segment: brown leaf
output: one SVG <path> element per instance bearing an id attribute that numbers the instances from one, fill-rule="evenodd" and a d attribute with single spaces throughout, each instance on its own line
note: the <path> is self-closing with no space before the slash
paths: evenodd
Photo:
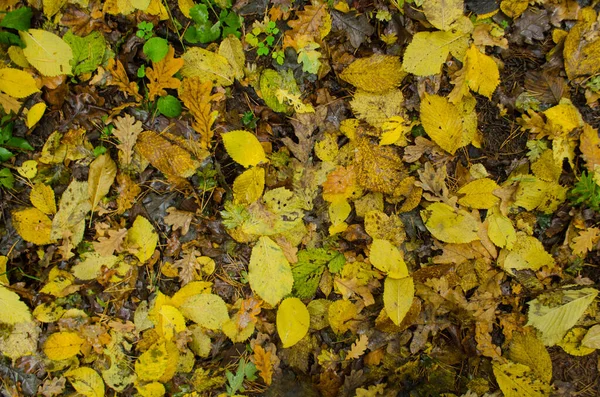
<path id="1" fill-rule="evenodd" d="M 186 235 L 189 230 L 189 227 L 194 216 L 194 213 L 186 211 L 177 210 L 174 206 L 167 209 L 168 215 L 164 217 L 164 222 L 168 225 L 172 226 L 174 230 L 181 229 L 181 234 L 182 236 Z"/>
<path id="2" fill-rule="evenodd" d="M 304 10 L 296 13 L 298 19 L 292 20 L 287 22 L 291 29 L 286 32 L 284 38 L 284 47 L 293 47 L 297 49 L 296 43 L 297 37 L 302 37 L 308 41 L 320 42 L 329 32 L 331 27 L 331 18 L 328 12 L 326 3 L 317 4 L 304 6 Z"/>
<path id="3" fill-rule="evenodd" d="M 179 92 L 179 97 L 190 111 L 194 117 L 194 121 L 192 124 L 193 129 L 200 135 L 200 146 L 205 149 L 210 148 L 210 143 L 214 133 L 212 126 L 218 116 L 218 111 L 211 111 L 211 102 L 220 100 L 224 97 L 222 93 L 211 94 L 213 87 L 212 81 L 202 82 L 199 77 L 185 78 Z"/>
<path id="4" fill-rule="evenodd" d="M 101 4 L 97 1 L 93 1 L 88 4 L 89 13 L 81 9 L 77 5 L 69 4 L 65 7 L 60 23 L 68 27 L 70 27 L 74 34 L 81 36 L 86 36 L 95 31 L 110 33 L 113 30 L 104 22 L 104 14 L 101 10 Z"/>
<path id="5" fill-rule="evenodd" d="M 372 191 L 390 194 L 394 192 L 395 188 L 401 184 L 402 180 L 408 176 L 407 172 L 400 158 L 395 149 L 388 146 L 382 146 L 371 144 L 368 138 L 360 138 L 357 144 L 357 148 L 355 158 L 355 165 L 357 169 L 357 177 L 359 185 Z"/>
<path id="6" fill-rule="evenodd" d="M 298 143 L 294 142 L 291 138 L 287 137 L 282 138 L 283 142 L 300 162 L 305 163 L 307 162 L 313 149 L 316 138 L 314 133 L 316 127 L 322 125 L 327 115 L 327 108 L 324 106 L 320 106 L 316 108 L 315 113 L 296 114 L 295 119 L 290 120 L 292 125 L 293 125 L 295 134 L 298 139 Z"/>
<path id="7" fill-rule="evenodd" d="M 170 45 L 167 55 L 160 62 L 156 63 L 153 62 L 153 68 L 146 68 L 146 75 L 150 81 L 148 84 L 148 90 L 149 100 L 153 101 L 158 96 L 163 96 L 167 95 L 166 89 L 177 89 L 181 86 L 181 81 L 173 76 L 184 65 L 184 60 L 180 58 L 174 58 L 174 48 Z"/>
<path id="8" fill-rule="evenodd" d="M 127 229 L 122 228 L 117 230 L 108 230 L 109 237 L 99 237 L 97 242 L 93 242 L 92 244 L 96 252 L 103 256 L 109 256 L 116 252 L 122 252 L 124 248 L 123 245 L 125 238 L 127 235 Z"/>
<path id="9" fill-rule="evenodd" d="M 531 71 L 526 74 L 525 79 L 525 88 L 530 92 L 534 94 L 536 98 L 543 102 L 554 105 L 559 103 L 560 99 L 564 97 L 568 98 L 568 87 L 566 81 L 562 78 L 559 77 L 557 73 L 553 74 L 547 71 Z"/>
<path id="10" fill-rule="evenodd" d="M 130 209 L 133 205 L 137 196 L 141 193 L 141 189 L 128 175 L 123 173 L 119 173 L 116 178 L 117 182 L 117 186 L 116 189 L 118 194 L 117 197 L 117 214 L 123 214 L 126 210 Z"/>
<path id="11" fill-rule="evenodd" d="M 346 356 L 345 360 L 357 359 L 361 357 L 365 353 L 369 341 L 367 335 L 363 334 L 353 343 L 350 350 Z"/>
<path id="12" fill-rule="evenodd" d="M 183 183 L 182 178 L 187 178 L 193 175 L 195 171 L 200 165 L 198 161 L 193 159 L 190 153 L 177 145 L 170 142 L 155 132 L 149 131 L 144 131 L 138 136 L 137 145 L 137 149 L 144 158 L 145 158 L 156 168 L 177 184 Z"/>

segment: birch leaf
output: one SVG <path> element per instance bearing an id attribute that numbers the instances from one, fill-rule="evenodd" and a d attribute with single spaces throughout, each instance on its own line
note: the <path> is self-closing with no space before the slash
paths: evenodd
<path id="1" fill-rule="evenodd" d="M 251 287 L 253 291 L 270 305 L 274 306 L 286 295 L 291 293 L 293 284 L 293 274 L 289 263 L 282 249 L 272 240 L 268 237 L 263 236 L 258 241 L 252 251 L 249 265 L 248 278 Z"/>
<path id="2" fill-rule="evenodd" d="M 21 301 L 19 295 L 0 284 L 0 323 L 12 325 L 18 323 L 32 321 L 31 312 L 25 303 Z"/>
<path id="3" fill-rule="evenodd" d="M 263 148 L 257 138 L 250 132 L 242 130 L 237 130 L 222 134 L 223 143 L 227 152 L 235 162 L 247 168 L 251 166 L 255 166 L 264 161 L 266 161 L 266 156 Z"/>
<path id="4" fill-rule="evenodd" d="M 278 309 L 276 319 L 277 331 L 284 348 L 291 347 L 300 341 L 308 332 L 310 321 L 310 316 L 306 307 L 299 298 L 288 298 L 283 300 Z"/>
<path id="5" fill-rule="evenodd" d="M 27 32 L 23 31 L 19 32 L 21 38 L 26 45 L 23 52 L 28 62 L 38 70 L 43 76 L 56 76 L 64 74 L 72 75 L 71 62 L 73 55 L 71 47 L 60 37 L 48 31 L 37 29 L 29 29 Z"/>
<path id="6" fill-rule="evenodd" d="M 390 277 L 386 277 L 384 284 L 384 289 L 383 298 L 385 311 L 395 325 L 400 325 L 400 324 L 410 309 L 415 294 L 414 283 L 412 277 L 406 277 L 399 279 L 394 279 Z"/>

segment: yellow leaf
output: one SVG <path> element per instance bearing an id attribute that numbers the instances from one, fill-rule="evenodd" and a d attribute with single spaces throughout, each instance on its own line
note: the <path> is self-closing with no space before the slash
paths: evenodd
<path id="1" fill-rule="evenodd" d="M 461 205 L 477 209 L 489 209 L 496 205 L 500 199 L 491 193 L 500 187 L 493 180 L 486 178 L 482 178 L 473 181 L 463 186 L 457 193 L 465 195 L 457 201 Z"/>
<path id="2" fill-rule="evenodd" d="M 414 287 L 414 283 L 412 277 L 406 277 L 398 279 L 395 279 L 388 276 L 385 280 L 384 285 L 383 299 L 386 312 L 395 325 L 400 325 L 412 305 L 415 292 Z"/>
<path id="3" fill-rule="evenodd" d="M 253 292 L 272 306 L 275 306 L 281 299 L 292 291 L 293 281 L 292 271 L 289 263 L 282 249 L 272 240 L 268 237 L 259 237 L 258 243 L 253 248 L 249 264 L 248 279 Z"/>
<path id="4" fill-rule="evenodd" d="M 35 319 L 43 323 L 52 323 L 58 321 L 66 311 L 62 306 L 58 306 L 53 302 L 48 302 L 38 305 L 33 311 L 33 315 Z"/>
<path id="5" fill-rule="evenodd" d="M 408 276 L 408 269 L 404 261 L 403 256 L 396 246 L 392 245 L 388 240 L 378 239 L 374 239 L 370 248 L 369 259 L 372 265 L 386 274 L 391 278 L 403 278 Z"/>
<path id="6" fill-rule="evenodd" d="M 11 332 L 4 332 L 0 340 L 0 350 L 4 356 L 11 358 L 12 360 L 16 360 L 21 357 L 28 356 L 39 356 L 38 345 L 38 339 L 42 329 L 33 321 L 28 321 L 24 322 L 20 322 L 11 327 Z"/>
<path id="7" fill-rule="evenodd" d="M 45 30 L 35 29 L 29 29 L 27 32 L 21 31 L 19 33 L 26 46 L 23 51 L 25 56 L 30 64 L 34 66 L 43 76 L 56 76 L 65 74 L 69 75 L 72 74 L 70 61 L 72 60 L 73 56 L 71 47 L 58 36 Z"/>
<path id="8" fill-rule="evenodd" d="M 32 189 L 30 193 L 30 200 L 33 205 L 38 209 L 45 214 L 55 214 L 57 210 L 55 201 L 55 197 L 53 189 L 49 186 L 41 183 L 37 183 Z"/>
<path id="9" fill-rule="evenodd" d="M 344 299 L 332 302 L 329 306 L 327 312 L 329 324 L 334 332 L 337 334 L 341 334 L 352 328 L 352 322 L 358 321 L 356 319 L 358 312 L 357 308 L 351 301 Z"/>
<path id="10" fill-rule="evenodd" d="M 37 174 L 37 161 L 33 160 L 26 160 L 28 161 L 24 161 L 20 167 L 17 167 L 17 172 L 22 176 L 26 178 L 30 179 L 34 178 Z"/>
<path id="11" fill-rule="evenodd" d="M 160 335 L 168 341 L 172 339 L 177 333 L 181 332 L 186 329 L 185 323 L 185 319 L 180 311 L 176 308 L 172 306 L 168 305 L 161 305 L 159 312 L 159 322 L 158 327 Z"/>
<path id="12" fill-rule="evenodd" d="M 526 11 L 529 5 L 529 0 L 502 0 L 500 7 L 505 14 L 511 18 L 515 19 L 519 17 L 523 13 Z"/>
<path id="13" fill-rule="evenodd" d="M 547 119 L 547 126 L 553 131 L 560 134 L 565 135 L 577 128 L 583 127 L 584 123 L 581 114 L 569 99 L 563 98 L 558 105 L 552 107 L 543 112 Z"/>
<path id="14" fill-rule="evenodd" d="M 18 46 L 14 45 L 10 47 L 9 47 L 7 51 L 11 61 L 18 66 L 19 66 L 25 69 L 31 67 L 31 66 L 27 60 L 23 53 L 23 49 Z"/>
<path id="15" fill-rule="evenodd" d="M 406 137 L 410 132 L 413 126 L 413 123 L 407 123 L 402 116 L 393 116 L 381 125 L 382 131 L 381 139 L 379 143 L 381 145 L 387 145 L 396 144 L 400 146 L 405 146 L 409 143 L 407 142 Z"/>
<path id="16" fill-rule="evenodd" d="M 462 138 L 463 132 L 463 126 L 462 117 L 457 107 L 453 104 L 449 102 L 447 98 L 436 95 L 425 94 L 420 106 L 421 120 L 423 127 L 431 139 L 443 149 L 453 155 L 459 147 L 464 146 Z"/>
<path id="17" fill-rule="evenodd" d="M 136 384 L 136 388 L 140 396 L 145 397 L 160 397 L 164 396 L 166 392 L 165 388 L 163 384 L 158 382 L 152 382 L 144 385 Z"/>
<path id="18" fill-rule="evenodd" d="M 75 390 L 80 394 L 87 397 L 104 397 L 105 393 L 105 388 L 103 380 L 98 373 L 91 368 L 87 367 L 79 367 L 65 372 L 64 376 L 68 379 Z"/>
<path id="19" fill-rule="evenodd" d="M 468 47 L 468 42 L 473 26 L 468 20 L 464 20 L 462 16 L 457 22 L 460 26 L 452 31 L 419 32 L 415 34 L 405 51 L 403 61 L 403 67 L 405 71 L 420 76 L 425 76 L 434 75 L 440 73 L 442 65 L 446 60 L 450 52 L 459 59 L 463 58 L 465 52 Z"/>
<path id="20" fill-rule="evenodd" d="M 223 143 L 227 152 L 234 161 L 247 168 L 250 166 L 255 166 L 262 162 L 266 162 L 266 156 L 263 147 L 255 136 L 250 132 L 242 130 L 236 130 L 221 134 Z"/>
<path id="21" fill-rule="evenodd" d="M 190 10 L 194 5 L 195 5 L 193 0 L 178 0 L 178 6 L 183 15 L 191 19 Z"/>
<path id="22" fill-rule="evenodd" d="M 509 218 L 503 215 L 497 207 L 490 210 L 486 219 L 488 223 L 488 229 L 487 227 L 488 236 L 495 245 L 502 248 L 512 249 L 516 241 L 516 232 L 514 227 Z"/>
<path id="23" fill-rule="evenodd" d="M 168 177 L 178 181 L 178 178 L 187 178 L 193 175 L 200 164 L 196 159 L 192 158 L 190 153 L 181 147 L 171 142 L 155 132 L 151 131 L 145 131 L 139 134 L 136 147 L 140 154 L 152 164 L 156 168 Z"/>
<path id="24" fill-rule="evenodd" d="M 127 246 L 129 249 L 134 251 L 134 255 L 143 263 L 150 259 L 152 256 L 156 247 L 159 238 L 152 224 L 144 217 L 138 215 L 135 220 L 132 226 L 128 231 L 127 236 Z"/>
<path id="25" fill-rule="evenodd" d="M 77 334 L 78 333 L 68 331 L 52 333 L 46 340 L 43 347 L 43 351 L 49 359 L 56 361 L 64 360 L 75 356 L 80 353 L 81 346 L 86 341 Z"/>
<path id="26" fill-rule="evenodd" d="M 25 303 L 21 301 L 19 295 L 0 284 L 0 323 L 12 325 L 22 322 L 29 322 L 32 318 L 29 309 Z"/>
<path id="27" fill-rule="evenodd" d="M 400 85 L 401 82 L 406 73 L 403 73 L 401 63 L 398 57 L 389 55 L 375 54 L 367 58 L 361 58 L 356 60 L 343 70 L 339 77 L 361 90 L 377 93 L 382 93 Z"/>
<path id="28" fill-rule="evenodd" d="M 52 16 L 59 12 L 61 8 L 65 5 L 67 1 L 65 0 L 43 0 L 42 2 L 44 15 L 50 20 Z"/>
<path id="29" fill-rule="evenodd" d="M 571 355 L 576 356 L 584 356 L 592 353 L 597 349 L 588 347 L 582 344 L 583 339 L 586 335 L 587 331 L 585 328 L 579 327 L 574 327 L 568 332 L 562 340 L 557 345 L 561 347 L 566 352 Z"/>
<path id="30" fill-rule="evenodd" d="M 85 217 L 91 208 L 91 204 L 88 193 L 88 183 L 73 180 L 62 195 L 59 201 L 59 209 L 52 221 L 52 225 L 51 238 L 57 240 L 70 235 L 69 239 L 73 245 L 79 244 L 83 238 L 83 234 L 85 230 Z"/>
<path id="31" fill-rule="evenodd" d="M 596 349 L 600 349 L 600 325 L 598 324 L 591 327 L 587 332 L 582 341 L 582 345 L 586 347 Z"/>
<path id="32" fill-rule="evenodd" d="M 178 89 L 181 83 L 179 79 L 173 76 L 182 68 L 184 63 L 183 59 L 174 57 L 174 48 L 170 45 L 167 54 L 162 60 L 156 63 L 153 62 L 153 68 L 146 68 L 146 75 L 149 80 L 148 87 L 148 92 L 149 98 L 152 102 L 157 96 L 163 96 L 167 95 L 166 89 Z"/>
<path id="33" fill-rule="evenodd" d="M 88 192 L 92 205 L 92 211 L 94 211 L 100 200 L 105 197 L 108 193 L 115 179 L 117 171 L 117 167 L 114 161 L 110 158 L 109 154 L 105 153 L 97 157 L 90 165 L 88 179 Z"/>
<path id="34" fill-rule="evenodd" d="M 229 63 L 232 67 L 234 72 L 234 76 L 237 80 L 244 78 L 244 69 L 246 64 L 246 60 L 244 51 L 243 46 L 241 42 L 237 37 L 230 35 L 230 36 L 222 40 L 219 46 L 219 54 L 227 59 Z"/>
<path id="35" fill-rule="evenodd" d="M 505 397 L 546 397 L 550 395 L 551 388 L 550 385 L 538 379 L 528 366 L 509 362 L 504 364 L 495 363 L 493 367 L 493 371 L 499 386 Z"/>
<path id="36" fill-rule="evenodd" d="M 460 209 L 455 209 L 444 203 L 436 202 L 421 211 L 421 217 L 430 233 L 436 238 L 444 242 L 451 243 L 467 243 L 481 239 L 478 237 L 479 223 L 470 213 Z"/>
<path id="37" fill-rule="evenodd" d="M 358 140 L 356 147 L 354 162 L 357 173 L 357 179 L 360 186 L 375 192 L 380 192 L 388 194 L 393 194 L 398 187 L 402 185 L 402 181 L 409 175 L 398 153 L 394 148 L 387 146 L 380 146 L 375 144 L 371 144 L 367 138 L 362 138 Z"/>
<path id="38" fill-rule="evenodd" d="M 7 267 L 8 259 L 5 255 L 0 255 L 0 285 L 5 285 L 9 287 L 10 283 L 7 276 Z"/>
<path id="39" fill-rule="evenodd" d="M 364 215 L 364 225 L 366 233 L 374 239 L 382 239 L 387 240 L 398 246 L 403 243 L 406 237 L 405 228 L 403 223 L 399 216 L 395 214 L 388 215 L 383 212 L 383 203 L 381 209 L 376 209 L 370 208 L 368 212 Z"/>
<path id="40" fill-rule="evenodd" d="M 464 5 L 463 0 L 443 0 L 439 1 L 423 1 L 423 12 L 430 23 L 439 30 L 446 30 L 450 29 L 452 23 L 454 23 L 457 19 L 463 15 L 464 9 Z"/>
<path id="41" fill-rule="evenodd" d="M 44 114 L 47 107 L 44 102 L 38 102 L 30 108 L 27 113 L 26 120 L 26 124 L 28 128 L 31 128 L 37 124 Z M 0 73 L 1 71 L 3 69 L 0 69 Z"/>
<path id="42" fill-rule="evenodd" d="M 159 341 L 151 346 L 148 350 L 141 354 L 137 359 L 135 363 L 135 371 L 140 381 L 155 381 L 160 379 L 167 369 L 169 363 L 168 354 L 165 341 Z"/>
<path id="43" fill-rule="evenodd" d="M 500 81 L 498 67 L 493 58 L 482 53 L 472 44 L 470 48 L 466 51 L 465 61 L 466 73 L 465 75 L 466 81 L 470 89 L 480 94 L 490 98 L 498 85 Z"/>
<path id="44" fill-rule="evenodd" d="M 199 47 L 194 47 L 186 51 L 183 56 L 184 64 L 180 72 L 183 77 L 193 77 L 197 76 L 202 82 L 210 81 L 217 86 L 228 86 L 233 84 L 235 73 L 233 68 L 225 57 Z"/>
<path id="45" fill-rule="evenodd" d="M 505 249 L 501 251 L 498 261 L 505 269 L 512 269 L 519 270 L 528 269 L 537 270 L 544 266 L 554 266 L 554 261 L 553 256 L 546 252 L 541 242 L 537 239 L 526 235 L 522 232 L 518 232 L 515 243 L 510 251 Z"/>
<path id="46" fill-rule="evenodd" d="M 36 208 L 31 207 L 13 212 L 13 225 L 18 234 L 26 241 L 39 245 L 44 245 L 52 243 L 54 241 L 51 237 L 52 221 L 43 212 Z"/>
<path id="47" fill-rule="evenodd" d="M 35 81 L 31 74 L 21 70 L 12 68 L 2 68 L 0 71 L 0 90 L 9 95 L 16 98 L 24 98 L 36 92 L 39 92 Z"/>
<path id="48" fill-rule="evenodd" d="M 278 309 L 276 319 L 277 332 L 282 342 L 284 349 L 292 346 L 299 342 L 308 332 L 310 321 L 310 316 L 306 307 L 299 298 L 292 297 L 282 301 Z"/>
<path id="49" fill-rule="evenodd" d="M 518 177 L 519 184 L 515 196 L 514 206 L 519 206 L 529 210 L 537 209 L 547 214 L 553 213 L 566 198 L 567 189 L 556 182 L 552 182 L 544 181 L 536 177 L 528 175 Z"/>
<path id="50" fill-rule="evenodd" d="M 342 198 L 338 198 L 330 204 L 328 210 L 328 214 L 333 227 L 334 226 L 342 224 L 350 214 L 352 209 L 348 201 Z"/>
<path id="51" fill-rule="evenodd" d="M 179 307 L 182 314 L 189 319 L 208 329 L 215 330 L 219 330 L 224 322 L 229 319 L 229 316 L 227 308 L 222 298 L 217 295 L 209 293 L 200 293 L 187 298 Z"/>
<path id="52" fill-rule="evenodd" d="M 579 147 L 582 153 L 585 160 L 588 171 L 594 172 L 596 165 L 600 165 L 600 137 L 597 130 L 593 128 L 588 124 L 586 123 L 583 128 L 582 134 L 580 136 L 580 143 Z"/>
<path id="53" fill-rule="evenodd" d="M 570 244 L 571 249 L 572 247 L 574 255 L 584 255 L 588 252 L 592 250 L 594 246 L 600 239 L 600 228 L 590 227 L 580 232 L 579 235 L 574 238 Z"/>
<path id="54" fill-rule="evenodd" d="M 552 376 L 552 362 L 549 354 L 542 341 L 535 336 L 535 332 L 531 332 L 521 333 L 513 332 L 513 337 L 509 347 L 508 356 L 511 361 L 528 366 L 535 374 L 539 379 L 546 383 L 550 383 Z"/>
<path id="55" fill-rule="evenodd" d="M 169 304 L 176 307 L 180 307 L 188 298 L 198 294 L 205 293 L 210 293 L 212 285 L 212 283 L 204 281 L 192 281 L 181 288 L 170 298 Z"/>
<path id="56" fill-rule="evenodd" d="M 541 179 L 545 181 L 552 182 L 558 182 L 562 171 L 562 164 L 563 160 L 561 157 L 560 161 L 556 161 L 554 157 L 553 151 L 550 149 L 546 149 L 548 150 L 543 151 L 539 158 L 531 164 L 531 169 L 534 175 Z"/>
<path id="57" fill-rule="evenodd" d="M 252 167 L 244 172 L 235 179 L 233 186 L 234 199 L 236 203 L 247 205 L 251 204 L 259 199 L 263 192 L 265 184 L 265 170 L 260 167 Z"/>
<path id="58" fill-rule="evenodd" d="M 80 262 L 72 267 L 72 271 L 74 276 L 81 280 L 91 280 L 95 279 L 101 275 L 102 268 L 111 269 L 119 262 L 119 258 L 113 255 L 103 256 L 96 252 L 89 252 L 80 256 L 81 260 Z"/>

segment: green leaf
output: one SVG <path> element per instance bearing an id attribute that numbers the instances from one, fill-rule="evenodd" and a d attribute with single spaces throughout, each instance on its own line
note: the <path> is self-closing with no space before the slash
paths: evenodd
<path id="1" fill-rule="evenodd" d="M 328 266 L 328 268 L 331 273 L 339 273 L 343 268 L 346 263 L 346 259 L 344 255 L 342 253 L 338 253 L 329 261 Z"/>
<path id="2" fill-rule="evenodd" d="M 104 37 L 100 32 L 95 31 L 84 37 L 75 36 L 70 30 L 63 38 L 70 46 L 73 52 L 73 59 L 70 61 L 73 68 L 73 73 L 76 75 L 93 72 L 101 63 L 103 59 L 106 45 Z"/>
<path id="3" fill-rule="evenodd" d="M 20 47 L 24 49 L 25 45 L 18 35 L 9 32 L 5 32 L 3 31 L 1 32 L 0 33 L 0 44 L 9 45 L 15 45 Z"/>
<path id="4" fill-rule="evenodd" d="M 30 26 L 31 20 L 33 14 L 30 7 L 22 7 L 15 10 L 7 13 L 4 17 L 0 23 L 1 27 L 9 28 L 21 31 L 29 30 Z"/>
<path id="5" fill-rule="evenodd" d="M 169 45 L 167 40 L 159 37 L 153 37 L 146 42 L 143 47 L 143 52 L 149 59 L 155 63 L 160 62 L 167 54 L 169 49 Z"/>
<path id="6" fill-rule="evenodd" d="M 14 187 L 14 177 L 9 168 L 3 168 L 1 169 L 0 170 L 0 185 L 5 187 L 11 189 Z"/>
<path id="7" fill-rule="evenodd" d="M 552 346 L 560 342 L 565 335 L 576 323 L 596 297 L 598 293 L 597 289 L 589 288 L 585 288 L 577 290 L 569 290 L 542 294 L 536 299 L 526 302 L 529 306 L 528 321 L 527 325 L 531 325 L 541 332 L 541 339 L 546 346 Z"/>
<path id="8" fill-rule="evenodd" d="M 0 147 L 0 162 L 3 162 L 8 160 L 14 156 L 14 154 L 6 148 Z"/>
<path id="9" fill-rule="evenodd" d="M 182 112 L 182 106 L 180 101 L 175 97 L 171 95 L 167 95 L 159 98 L 157 104 L 159 112 L 165 116 L 171 118 L 178 117 Z"/>
<path id="10" fill-rule="evenodd" d="M 333 254 L 322 248 L 303 250 L 298 253 L 298 261 L 291 270 L 294 278 L 293 294 L 301 299 L 305 299 L 312 298 L 315 294 L 318 287 L 321 276 L 327 263 L 333 258 Z"/>
<path id="11" fill-rule="evenodd" d="M 191 8 L 189 12 L 190 14 L 191 19 L 197 24 L 202 24 L 209 21 L 209 17 L 208 10 L 207 6 L 203 4 L 197 4 Z"/>

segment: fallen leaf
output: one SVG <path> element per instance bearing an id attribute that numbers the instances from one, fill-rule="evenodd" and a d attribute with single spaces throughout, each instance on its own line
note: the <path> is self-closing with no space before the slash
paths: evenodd
<path id="1" fill-rule="evenodd" d="M 277 331 L 284 348 L 287 348 L 292 346 L 299 342 L 308 332 L 310 320 L 310 315 L 305 305 L 297 298 L 287 298 L 281 302 L 278 309 L 276 321 Z"/>
<path id="2" fill-rule="evenodd" d="M 94 212 L 98 204 L 108 193 L 115 179 L 117 171 L 117 166 L 108 154 L 102 154 L 95 159 L 90 165 L 88 179 L 88 194 L 91 201 L 91 210 Z"/>
<path id="3" fill-rule="evenodd" d="M 400 325 L 400 324 L 409 311 L 412 304 L 415 292 L 414 283 L 412 277 L 406 277 L 398 279 L 394 279 L 388 276 L 385 280 L 383 296 L 384 306 L 386 313 L 395 325 Z"/>
<path id="4" fill-rule="evenodd" d="M 262 146 L 256 137 L 250 132 L 242 130 L 235 130 L 222 134 L 223 143 L 227 152 L 234 161 L 247 168 L 251 166 L 255 166 L 267 160 Z"/>
<path id="5" fill-rule="evenodd" d="M 0 322 L 5 324 L 12 325 L 23 322 L 30 322 L 32 319 L 30 311 L 26 304 L 20 300 L 19 295 L 2 285 L 0 285 Z"/>
<path id="6" fill-rule="evenodd" d="M 26 46 L 23 50 L 23 52 L 29 63 L 37 69 L 43 76 L 55 76 L 65 74 L 69 75 L 72 74 L 71 61 L 73 57 L 73 53 L 70 46 L 60 37 L 48 31 L 37 29 L 30 29 L 26 32 L 18 32 Z"/>
<path id="7" fill-rule="evenodd" d="M 146 75 L 150 81 L 148 84 L 148 92 L 149 100 L 152 101 L 158 96 L 163 96 L 167 95 L 166 89 L 178 89 L 182 82 L 174 76 L 182 67 L 184 63 L 183 59 L 174 57 L 174 48 L 170 45 L 166 56 L 160 61 L 156 63 L 153 62 L 153 68 L 146 68 Z"/>
<path id="8" fill-rule="evenodd" d="M 253 291 L 262 299 L 271 305 L 274 306 L 286 295 L 292 291 L 293 279 L 292 271 L 282 249 L 272 240 L 268 237 L 259 237 L 257 244 L 253 247 L 248 269 L 248 280 Z"/>

